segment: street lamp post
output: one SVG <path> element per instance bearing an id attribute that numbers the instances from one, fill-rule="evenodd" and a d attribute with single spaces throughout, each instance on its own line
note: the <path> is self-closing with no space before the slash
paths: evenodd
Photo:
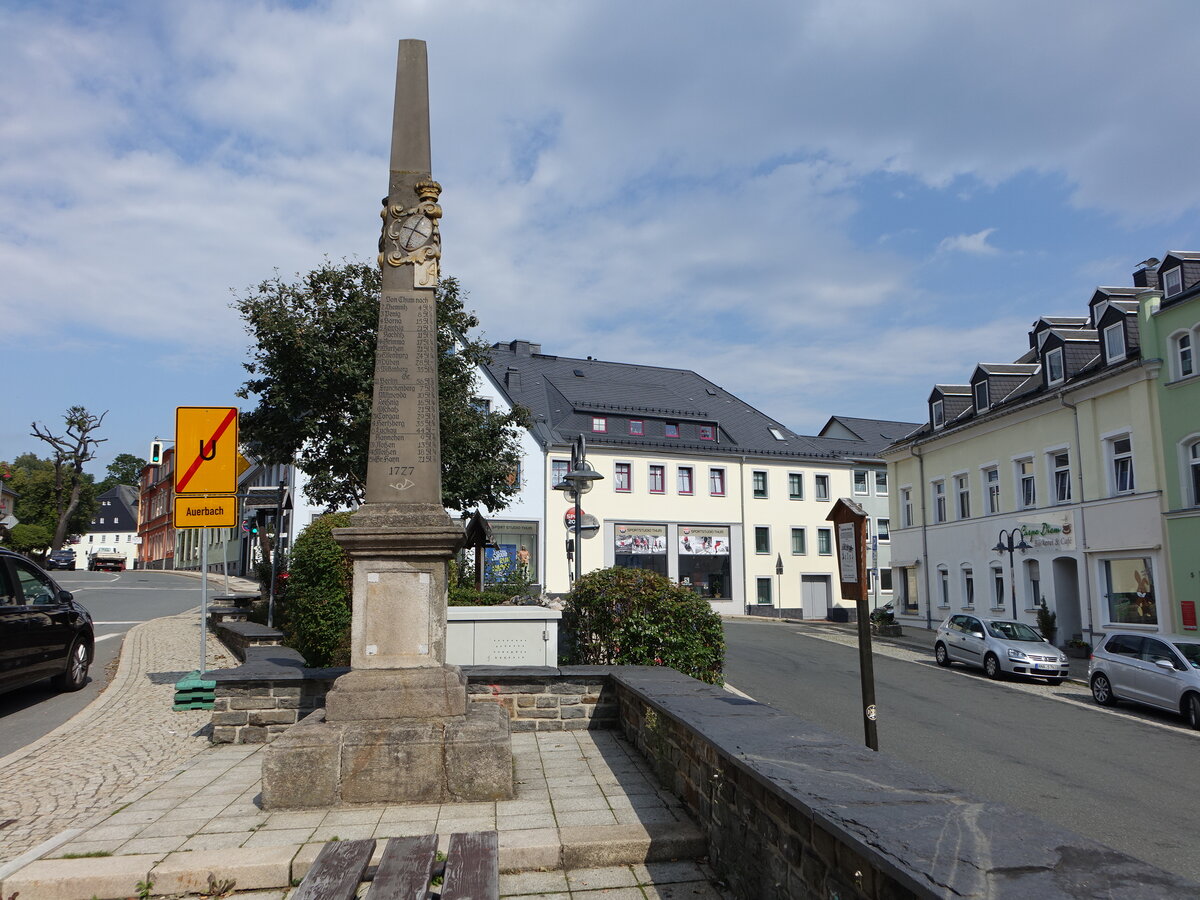
<path id="1" fill-rule="evenodd" d="M 1012 614 L 1014 621 L 1017 617 L 1017 608 L 1014 561 L 1014 553 L 1018 550 L 1024 552 L 1033 548 L 1024 540 L 1023 533 L 1017 528 L 1000 531 L 998 543 L 992 550 L 999 553 L 1007 552 L 1009 560 L 1010 582 L 1010 591 L 1012 606 Z"/>
<path id="2" fill-rule="evenodd" d="M 603 480 L 603 476 L 596 472 L 586 460 L 584 437 L 581 434 L 572 450 L 572 462 L 570 470 L 563 476 L 563 480 L 559 484 L 553 485 L 553 489 L 568 492 L 568 498 L 574 500 L 574 517 L 573 524 L 574 546 L 574 569 L 572 585 L 577 583 L 581 575 L 581 544 L 582 522 L 581 495 L 591 490 L 594 481 Z"/>

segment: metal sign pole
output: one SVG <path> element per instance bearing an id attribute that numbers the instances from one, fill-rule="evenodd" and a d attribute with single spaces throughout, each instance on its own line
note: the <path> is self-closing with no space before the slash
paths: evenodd
<path id="1" fill-rule="evenodd" d="M 202 677 L 206 671 L 206 645 L 208 602 L 208 555 L 207 551 L 208 539 L 208 528 L 204 526 L 201 530 L 202 539 L 201 544 L 201 568 L 202 576 L 201 580 L 202 596 L 200 630 L 200 648 L 199 673 Z"/>

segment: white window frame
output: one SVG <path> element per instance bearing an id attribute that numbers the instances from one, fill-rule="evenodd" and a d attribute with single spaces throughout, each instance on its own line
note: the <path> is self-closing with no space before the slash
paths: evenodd
<path id="1" fill-rule="evenodd" d="M 661 495 L 666 493 L 665 483 L 667 469 L 665 464 L 658 464 L 648 463 L 647 478 L 647 488 L 649 493 L 657 495 Z M 660 487 L 656 490 L 654 486 L 656 472 L 659 477 Z"/>
<path id="2" fill-rule="evenodd" d="M 1127 349 L 1124 322 L 1118 322 L 1103 328 L 1103 339 L 1106 361 L 1111 363 L 1126 359 Z M 1119 334 L 1120 344 L 1120 353 L 1114 353 L 1110 344 L 1111 337 Z"/>
<path id="3" fill-rule="evenodd" d="M 1057 347 L 1047 351 L 1045 356 L 1046 374 L 1046 380 L 1048 385 L 1055 385 L 1065 382 L 1065 364 L 1063 348 Z M 1056 378 L 1053 373 L 1055 366 L 1051 360 L 1057 360 L 1057 365 L 1058 373 Z"/>
<path id="4" fill-rule="evenodd" d="M 1050 487 L 1050 501 L 1056 505 L 1065 505 L 1073 502 L 1073 490 L 1071 456 L 1069 447 L 1064 446 L 1048 449 L 1046 453 L 1048 480 Z M 1065 465 L 1059 464 L 1059 456 L 1067 456 Z M 1062 488 L 1065 483 L 1065 497 Z M 1065 475 L 1065 481 L 1059 477 Z"/>
<path id="5" fill-rule="evenodd" d="M 966 610 L 973 610 L 975 605 L 975 588 L 973 570 L 970 564 L 964 563 L 961 567 L 962 608 Z"/>
<path id="6" fill-rule="evenodd" d="M 708 476 L 709 482 L 709 490 L 710 496 L 717 497 L 724 497 L 728 495 L 727 472 L 725 467 L 709 467 L 709 472 Z M 719 492 L 713 490 L 714 473 L 719 473 L 719 477 L 721 488 Z"/>
<path id="7" fill-rule="evenodd" d="M 999 514 L 1002 508 L 1001 499 L 1001 486 L 998 462 L 994 462 L 987 465 L 982 466 L 980 470 L 984 501 L 984 514 L 989 516 Z M 990 481 L 988 473 L 995 473 L 995 479 Z"/>
<path id="8" fill-rule="evenodd" d="M 1183 291 L 1182 267 L 1177 266 L 1161 274 L 1161 282 L 1164 298 L 1169 298 L 1175 296 Z"/>
<path id="9" fill-rule="evenodd" d="M 1200 340 L 1200 328 L 1196 332 L 1186 331 L 1180 331 L 1170 335 L 1169 342 L 1171 353 L 1172 375 L 1175 380 L 1181 380 L 1195 375 L 1197 371 L 1196 364 L 1196 347 Z"/>
<path id="10" fill-rule="evenodd" d="M 879 543 L 890 543 L 890 518 L 885 517 L 877 519 L 876 526 L 876 533 Z"/>
<path id="11" fill-rule="evenodd" d="M 633 489 L 633 466 L 632 462 L 626 461 L 615 461 L 613 473 L 613 486 L 614 492 L 621 493 L 631 493 Z M 625 473 L 627 477 L 627 487 L 621 488 L 618 476 L 618 467 L 625 466 Z"/>
<path id="12" fill-rule="evenodd" d="M 751 494 L 753 499 L 769 499 L 769 483 L 768 472 L 765 470 L 752 470 L 751 485 Z M 759 476 L 761 476 L 762 486 L 762 490 L 761 494 L 759 493 L 758 482 Z"/>
<path id="13" fill-rule="evenodd" d="M 973 391 L 976 409 L 977 412 L 982 412 L 987 410 L 990 405 L 990 393 L 989 382 L 985 379 L 975 383 Z"/>
<path id="14" fill-rule="evenodd" d="M 938 603 L 938 608 L 949 608 L 950 604 L 949 577 L 949 571 L 947 565 L 939 564 L 936 570 L 937 577 Z"/>
<path id="15" fill-rule="evenodd" d="M 1037 509 L 1036 471 L 1032 455 L 1013 458 L 1013 467 L 1015 483 L 1015 492 L 1016 510 Z M 1029 471 L 1025 470 L 1027 465 Z"/>
<path id="16" fill-rule="evenodd" d="M 953 474 L 955 491 L 956 511 L 957 520 L 971 519 L 969 478 L 966 472 Z"/>
<path id="17" fill-rule="evenodd" d="M 888 496 L 888 475 L 886 470 L 881 470 L 877 469 L 875 472 L 875 481 L 874 490 L 875 496 Z M 882 490 L 879 488 L 882 482 Z"/>
<path id="18" fill-rule="evenodd" d="M 901 527 L 906 528 L 914 526 L 914 509 L 912 501 L 912 485 L 906 485 L 900 488 L 900 495 Z"/>
<path id="19" fill-rule="evenodd" d="M 944 407 L 944 400 L 936 400 L 931 402 L 931 425 L 935 430 L 944 427 L 945 422 Z"/>
<path id="20" fill-rule="evenodd" d="M 1006 608 L 1007 596 L 1007 586 L 1005 579 L 1003 566 L 999 563 L 994 562 L 989 565 L 990 591 L 992 598 L 992 610 L 1001 610 Z"/>
<path id="21" fill-rule="evenodd" d="M 934 515 L 934 524 L 940 524 L 947 521 L 946 497 L 946 487 L 944 479 L 938 479 L 930 482 L 932 504 Z"/>
<path id="22" fill-rule="evenodd" d="M 1188 508 L 1200 507 L 1200 432 L 1194 432 L 1181 440 L 1178 445 L 1180 462 L 1181 478 L 1181 505 Z"/>
<path id="23" fill-rule="evenodd" d="M 1106 477 L 1110 496 L 1122 496 L 1136 492 L 1136 473 L 1131 430 L 1127 430 L 1104 435 Z M 1121 487 L 1119 469 L 1119 461 L 1128 460 L 1128 485 Z M 1117 445 L 1123 441 L 1128 441 L 1130 450 L 1118 452 Z"/>
<path id="24" fill-rule="evenodd" d="M 677 493 L 682 496 L 692 496 L 695 492 L 695 467 L 690 466 L 677 466 Z M 687 490 L 682 490 L 682 479 L 684 471 L 686 472 L 689 485 Z"/>
<path id="25" fill-rule="evenodd" d="M 830 475 L 822 473 L 814 475 L 814 491 L 816 500 L 822 502 L 826 502 L 830 500 Z"/>
<path id="26" fill-rule="evenodd" d="M 852 473 L 852 491 L 855 496 L 866 496 L 870 494 L 869 473 L 868 469 L 854 469 Z M 861 477 L 861 491 L 859 485 L 860 479 Z"/>

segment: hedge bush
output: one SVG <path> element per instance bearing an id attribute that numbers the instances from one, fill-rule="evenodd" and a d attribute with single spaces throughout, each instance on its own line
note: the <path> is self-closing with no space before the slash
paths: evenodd
<path id="1" fill-rule="evenodd" d="M 710 684 L 723 684 L 724 639 L 721 618 L 704 598 L 656 573 L 638 569 L 610 568 L 582 575 L 563 609 L 561 644 L 563 658 L 568 665 L 665 665 Z"/>
<path id="2" fill-rule="evenodd" d="M 339 512 L 320 516 L 305 528 L 297 538 L 290 554 L 285 605 L 281 611 L 279 623 L 287 644 L 302 654 L 310 666 L 349 666 L 352 583 L 352 570 L 349 560 L 341 547 L 333 540 L 332 529 L 349 526 L 351 513 Z"/>

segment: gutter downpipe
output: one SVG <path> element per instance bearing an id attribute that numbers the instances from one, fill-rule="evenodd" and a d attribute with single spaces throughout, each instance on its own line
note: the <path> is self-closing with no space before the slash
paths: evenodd
<path id="1" fill-rule="evenodd" d="M 1085 505 L 1086 498 L 1084 488 L 1083 456 L 1081 452 L 1081 440 L 1077 404 L 1065 401 L 1065 389 L 1058 392 L 1058 398 L 1061 404 L 1072 411 L 1074 428 L 1080 502 L 1080 543 L 1083 556 L 1084 576 L 1084 595 L 1086 599 L 1087 619 L 1087 644 L 1093 645 L 1094 627 L 1091 576 L 1091 565 L 1088 556 L 1088 545 L 1086 535 L 1086 521 L 1087 515 Z"/>
<path id="2" fill-rule="evenodd" d="M 910 448 L 912 453 L 918 458 L 921 506 L 922 565 L 926 596 L 926 626 L 928 630 L 932 630 L 931 592 L 929 577 L 929 567 L 927 529 L 927 514 L 924 467 L 923 458 L 920 446 L 914 442 Z"/>

